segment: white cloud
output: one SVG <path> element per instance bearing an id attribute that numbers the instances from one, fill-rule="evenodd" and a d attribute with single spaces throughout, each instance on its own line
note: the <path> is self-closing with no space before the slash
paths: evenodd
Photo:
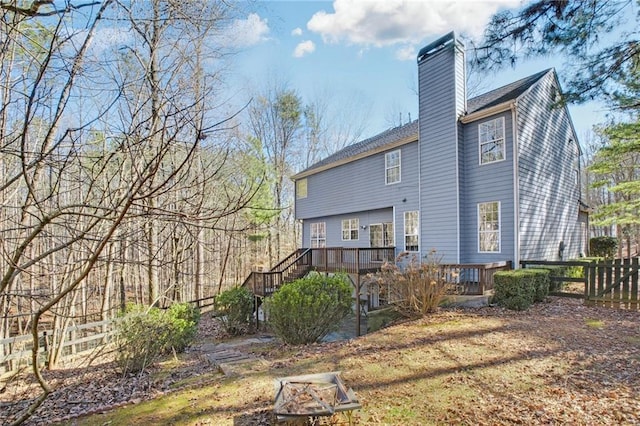
<path id="1" fill-rule="evenodd" d="M 452 30 L 477 38 L 481 35 L 484 28 L 493 14 L 502 8 L 515 7 L 520 4 L 520 0 L 496 0 L 490 1 L 480 0 L 443 1 L 423 0 L 374 0 L 368 1 L 334 0 L 333 5 L 334 13 L 321 11 L 314 14 L 307 24 L 308 30 L 321 34 L 325 43 L 345 42 L 353 44 L 379 47 L 399 44 L 412 45 L 422 43 L 428 38 L 446 34 Z"/>
<path id="2" fill-rule="evenodd" d="M 315 44 L 312 40 L 308 40 L 302 42 L 297 45 L 294 51 L 293 56 L 297 58 L 300 58 L 306 55 L 315 51 Z"/>
<path id="3" fill-rule="evenodd" d="M 410 60 L 415 60 L 417 56 L 417 52 L 416 48 L 412 45 L 408 45 L 400 48 L 396 50 L 396 54 L 395 52 L 396 59 L 403 61 Z"/>
<path id="4" fill-rule="evenodd" d="M 245 47 L 255 45 L 268 39 L 269 30 L 268 21 L 267 19 L 262 19 L 259 15 L 252 13 L 245 19 L 238 19 L 234 20 L 228 29 L 227 36 L 237 47 Z"/>
<path id="5" fill-rule="evenodd" d="M 303 34 L 303 30 L 300 28 L 298 27 L 293 30 L 292 29 L 291 35 L 294 36 L 301 36 Z"/>

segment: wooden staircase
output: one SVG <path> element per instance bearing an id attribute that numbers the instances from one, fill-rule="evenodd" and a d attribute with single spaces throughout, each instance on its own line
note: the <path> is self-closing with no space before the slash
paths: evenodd
<path id="1" fill-rule="evenodd" d="M 248 288 L 257 296 L 264 297 L 269 296 L 279 289 L 282 285 L 303 277 L 312 269 L 311 258 L 311 249 L 298 249 L 276 265 L 267 272 L 262 272 L 252 271 L 241 285 Z"/>
<path id="2" fill-rule="evenodd" d="M 377 248 L 348 248 L 336 247 L 334 248 L 304 248 L 296 250 L 272 268 L 267 272 L 251 272 L 242 285 L 246 287 L 259 297 L 270 296 L 284 284 L 305 276 L 309 271 L 314 270 L 320 272 L 340 272 L 354 274 L 362 274 L 379 271 L 384 262 L 394 262 L 395 255 L 393 247 Z"/>

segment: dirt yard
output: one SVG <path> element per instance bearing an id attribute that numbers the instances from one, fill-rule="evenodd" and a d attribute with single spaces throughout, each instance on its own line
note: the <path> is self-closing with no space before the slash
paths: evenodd
<path id="1" fill-rule="evenodd" d="M 275 424 L 273 413 L 274 379 L 283 376 L 341 370 L 344 382 L 355 391 L 362 405 L 356 416 L 357 424 L 378 425 L 472 424 L 484 425 L 537 424 L 640 424 L 640 313 L 582 306 L 579 300 L 552 297 L 525 312 L 514 312 L 495 307 L 460 309 L 444 309 L 423 319 L 401 323 L 357 339 L 298 347 L 283 346 L 276 341 L 244 344 L 237 340 L 238 348 L 256 359 L 233 366 L 227 377 L 207 360 L 205 348 L 222 339 L 218 326 L 209 319 L 202 322 L 199 343 L 178 359 L 171 359 L 140 377 L 120 377 L 110 363 L 45 374 L 56 390 L 27 424 L 117 425 L 122 424 L 265 425 Z M 37 393 L 15 381 L 6 385 L 0 394 L 0 424 L 10 421 L 18 409 Z"/>

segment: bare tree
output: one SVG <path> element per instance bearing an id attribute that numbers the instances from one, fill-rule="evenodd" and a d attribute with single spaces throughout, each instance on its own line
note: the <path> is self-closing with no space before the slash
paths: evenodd
<path id="1" fill-rule="evenodd" d="M 156 302 L 162 291 L 174 299 L 187 299 L 186 275 L 192 268 L 190 250 L 207 238 L 204 234 L 217 232 L 226 219 L 242 211 L 256 191 L 256 181 L 244 179 L 241 168 L 233 162 L 239 150 L 234 135 L 225 130 L 230 120 L 209 108 L 217 81 L 213 73 L 205 73 L 203 61 L 216 59 L 202 51 L 208 35 L 217 28 L 226 3 L 176 3 L 155 1 L 149 16 L 145 5 L 107 0 L 99 4 L 66 2 L 63 10 L 50 1 L 36 1 L 23 8 L 0 2 L 2 55 L 0 134 L 0 208 L 0 279 L 1 337 L 9 336 L 14 326 L 29 326 L 33 339 L 32 370 L 42 394 L 14 420 L 17 424 L 28 418 L 53 390 L 40 373 L 39 349 L 42 345 L 39 330 L 45 325 L 62 328 L 80 318 L 85 320 L 94 314 L 106 318 L 110 310 L 130 299 Z M 95 37 L 107 17 L 118 29 L 133 28 L 137 37 L 115 48 L 121 55 L 101 51 Z M 54 336 L 48 362 L 51 368 L 60 354 L 65 332 Z M 146 280 L 142 280 L 143 264 L 146 268 Z M 163 278 L 167 287 L 159 287 Z"/>

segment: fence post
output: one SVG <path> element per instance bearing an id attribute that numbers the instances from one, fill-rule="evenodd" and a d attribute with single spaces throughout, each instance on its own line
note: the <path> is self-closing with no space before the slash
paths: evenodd
<path id="1" fill-rule="evenodd" d="M 587 305 L 592 306 L 596 304 L 595 298 L 597 294 L 597 285 L 596 281 L 599 274 L 598 262 L 594 261 L 589 264 L 589 273 L 588 296 L 586 299 Z"/>
<path id="2" fill-rule="evenodd" d="M 635 256 L 632 260 L 631 268 L 635 271 L 630 277 L 631 282 L 630 283 L 630 295 L 629 300 L 630 298 L 629 308 L 638 310 L 639 287 L 638 289 L 639 277 L 639 258 Z"/>

